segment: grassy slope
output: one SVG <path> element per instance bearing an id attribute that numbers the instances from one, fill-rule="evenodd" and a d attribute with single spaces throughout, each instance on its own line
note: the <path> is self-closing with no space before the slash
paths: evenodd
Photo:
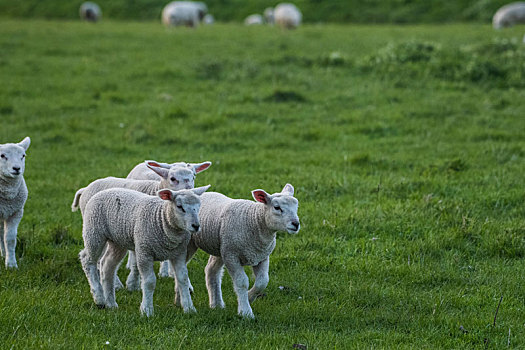
<path id="1" fill-rule="evenodd" d="M 32 138 L 26 169 L 30 196 L 19 232 L 19 271 L 0 270 L 0 347 L 88 348 L 108 346 L 116 348 L 290 348 L 297 342 L 313 348 L 415 348 L 485 348 L 500 348 L 507 345 L 509 330 L 512 347 L 524 346 L 523 306 L 525 299 L 522 276 L 525 251 L 524 203 L 525 95 L 522 89 L 495 89 L 489 83 L 478 84 L 406 77 L 386 78 L 359 70 L 357 62 L 385 45 L 413 39 L 437 42 L 452 50 L 462 45 L 521 36 L 522 28 L 496 33 L 487 26 L 308 26 L 286 34 L 274 29 L 222 25 L 195 30 L 166 30 L 157 24 L 105 22 L 95 26 L 81 23 L 32 21 L 2 21 L 0 27 L 0 75 L 5 83 L 0 85 L 0 141 L 17 141 L 28 135 Z M 223 281 L 227 310 L 208 310 L 203 273 L 207 257 L 201 251 L 188 267 L 196 292 L 193 298 L 199 314 L 185 315 L 172 305 L 173 283 L 165 278 L 157 281 L 154 319 L 139 317 L 140 293 L 117 292 L 118 311 L 96 310 L 76 254 L 82 248 L 80 215 L 69 210 L 74 192 L 97 177 L 122 176 L 143 159 L 200 161 L 211 160 L 215 165 L 197 178 L 197 185 L 211 183 L 214 190 L 245 199 L 255 187 L 278 192 L 287 181 L 296 186 L 303 229 L 297 237 L 280 234 L 272 260 L 267 297 L 254 302 L 255 322 L 244 321 L 235 316 L 236 302 L 227 273 Z M 335 49 L 347 59 L 342 66 L 321 64 Z M 495 328 L 491 326 L 500 296 L 504 296 Z"/>
<path id="2" fill-rule="evenodd" d="M 457 0 L 453 1 L 431 0 L 375 0 L 371 1 L 351 0 L 297 0 L 292 1 L 300 8 L 304 15 L 304 20 L 308 22 L 346 22 L 369 23 L 418 23 L 447 22 L 471 20 L 489 22 L 496 10 L 508 2 L 507 0 Z M 17 17 L 50 18 L 63 18 L 76 19 L 78 15 L 78 9 L 83 0 L 64 1 L 60 0 L 0 0 L 0 16 Z M 97 0 L 96 3 L 100 5 L 105 17 L 115 19 L 159 19 L 162 8 L 170 1 L 162 0 Z M 252 13 L 262 13 L 266 7 L 274 6 L 280 1 L 270 0 L 206 0 L 207 4 L 211 13 L 220 21 L 240 21 Z"/>

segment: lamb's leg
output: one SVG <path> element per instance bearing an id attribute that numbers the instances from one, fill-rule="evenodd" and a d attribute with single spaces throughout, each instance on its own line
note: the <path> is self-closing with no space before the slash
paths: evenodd
<path id="1" fill-rule="evenodd" d="M 79 253 L 81 264 L 89 283 L 95 304 L 99 307 L 105 307 L 105 300 L 103 290 L 100 281 L 99 271 L 97 268 L 97 263 L 98 259 L 102 253 L 106 240 L 103 236 L 90 229 L 86 229 L 86 225 L 84 225 L 83 235 L 85 248 Z"/>
<path id="2" fill-rule="evenodd" d="M 154 269 L 153 257 L 142 254 L 136 252 L 136 264 L 140 273 L 141 280 L 142 294 L 143 294 L 142 301 L 140 307 L 140 312 L 148 317 L 153 315 L 154 308 L 153 305 L 153 297 L 154 291 L 156 284 L 156 279 Z"/>
<path id="3" fill-rule="evenodd" d="M 16 260 L 15 252 L 17 233 L 18 226 L 22 218 L 23 214 L 23 209 L 21 209 L 5 221 L 4 232 L 5 256 L 5 264 L 6 268 L 18 268 Z"/>
<path id="4" fill-rule="evenodd" d="M 193 240 L 190 240 L 190 241 L 187 248 L 186 261 L 186 265 L 188 264 L 191 259 L 198 249 Z M 190 293 L 194 293 L 194 289 L 189 278 L 188 279 L 189 289 Z M 173 270 L 173 266 L 171 264 L 170 266 Z"/>
<path id="5" fill-rule="evenodd" d="M 112 242 L 108 241 L 106 245 L 105 253 L 100 270 L 101 274 L 102 284 L 106 302 L 106 307 L 110 308 L 114 308 L 118 307 L 115 298 L 115 280 L 116 272 L 117 268 L 122 260 L 126 254 L 127 250 L 119 247 Z"/>
<path id="6" fill-rule="evenodd" d="M 170 268 L 169 261 L 165 260 L 167 261 L 162 261 L 159 268 L 159 272 L 158 273 L 159 277 L 170 277 Z"/>
<path id="7" fill-rule="evenodd" d="M 135 252 L 131 251 L 129 251 L 127 266 L 130 270 L 130 272 L 127 278 L 126 283 L 126 288 L 130 291 L 135 291 L 140 290 L 141 286 L 141 283 L 139 271 L 137 265 Z"/>
<path id="8" fill-rule="evenodd" d="M 118 269 L 120 265 L 115 268 L 114 276 L 115 286 L 115 290 L 119 290 L 123 288 L 124 287 L 117 274 Z M 99 271 L 103 271 L 101 270 L 105 260 L 107 259 L 108 251 L 107 245 L 106 245 L 101 258 L 99 259 L 98 266 Z"/>
<path id="9" fill-rule="evenodd" d="M 173 267 L 175 271 L 175 303 L 177 304 L 178 299 L 180 298 L 180 302 L 183 309 L 185 313 L 192 312 L 197 312 L 192 302 L 191 296 L 189 292 L 189 282 L 187 269 L 186 262 L 186 254 L 181 254 L 175 258 L 170 260 Z"/>
<path id="10" fill-rule="evenodd" d="M 3 221 L 0 221 L 0 253 L 2 257 L 5 257 L 6 255 L 4 241 L 4 229 L 5 221 L 1 220 Z"/>
<path id="11" fill-rule="evenodd" d="M 254 318 L 253 312 L 249 303 L 248 295 L 249 279 L 240 263 L 238 257 L 224 257 L 224 261 L 227 269 L 229 273 L 232 278 L 235 292 L 237 296 L 238 302 L 238 315 L 249 318 Z"/>
<path id="12" fill-rule="evenodd" d="M 206 284 L 209 296 L 209 304 L 210 308 L 224 308 L 225 306 L 222 296 L 221 285 L 222 280 L 224 263 L 221 257 L 214 256 L 210 256 L 207 264 L 205 270 Z"/>
<path id="13" fill-rule="evenodd" d="M 269 280 L 268 270 L 269 272 L 269 256 L 257 265 L 252 267 L 255 275 L 255 280 L 254 284 L 248 293 L 249 301 L 251 303 L 258 297 L 268 284 Z"/>

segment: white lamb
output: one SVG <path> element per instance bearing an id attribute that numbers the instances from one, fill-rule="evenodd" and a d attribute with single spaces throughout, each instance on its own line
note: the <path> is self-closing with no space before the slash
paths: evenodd
<path id="1" fill-rule="evenodd" d="M 224 264 L 232 278 L 238 301 L 238 314 L 245 317 L 254 318 L 253 312 L 250 305 L 266 287 L 269 281 L 268 271 L 269 267 L 269 256 L 276 246 L 276 231 L 286 231 L 292 234 L 298 233 L 300 225 L 297 213 L 298 207 L 298 200 L 293 196 L 294 190 L 293 185 L 287 184 L 280 193 L 270 195 L 263 190 L 258 189 L 251 192 L 256 202 L 239 199 L 232 199 L 221 194 L 213 192 L 205 193 L 201 196 L 201 209 L 199 214 L 201 226 L 201 231 L 193 234 L 192 239 L 188 247 L 188 261 L 199 248 L 211 255 L 205 270 L 210 308 L 225 308 L 221 290 L 221 283 Z M 252 266 L 256 278 L 253 286 L 248 292 L 249 280 L 242 266 Z"/>
<path id="2" fill-rule="evenodd" d="M 108 189 L 94 195 L 85 208 L 83 219 L 83 238 L 85 247 L 79 255 L 82 266 L 90 285 L 95 304 L 100 307 L 116 308 L 114 281 L 115 271 L 128 250 L 135 250 L 137 260 L 138 272 L 141 276 L 143 296 L 140 308 L 141 313 L 151 317 L 153 313 L 153 296 L 156 280 L 153 268 L 154 261 L 170 259 L 175 269 L 176 277 L 175 289 L 176 301 L 180 300 L 184 312 L 195 312 L 189 291 L 186 257 L 187 246 L 192 234 L 200 229 L 198 213 L 200 206 L 199 196 L 210 187 L 206 186 L 195 189 L 175 191 L 164 189 L 158 192 L 156 196 L 150 196 L 136 191 L 125 189 Z M 106 257 L 99 272 L 97 264 L 107 242 Z"/>
<path id="3" fill-rule="evenodd" d="M 193 178 L 197 174 L 209 168 L 212 163 L 208 161 L 201 163 L 187 163 L 181 162 L 171 163 L 164 163 L 154 162 L 149 164 L 151 166 L 160 167 L 172 171 L 186 168 L 191 170 L 193 173 Z M 128 175 L 126 179 L 147 180 L 159 180 L 159 177 L 149 169 L 148 160 L 135 166 Z M 174 274 L 173 269 L 170 268 L 168 261 L 162 261 L 159 270 L 159 277 L 167 277 Z M 174 190 L 178 190 L 184 188 L 189 189 L 194 187 L 194 181 L 188 182 L 186 181 L 182 184 L 175 179 L 171 179 L 173 187 L 168 187 Z M 140 285 L 138 278 L 134 280 L 134 276 L 130 275 L 127 280 L 127 285 L 129 290 L 138 289 Z M 130 251 L 126 267 L 131 270 L 135 263 L 135 258 L 134 253 Z M 190 284 L 190 289 L 193 290 L 193 288 Z"/>
<path id="4" fill-rule="evenodd" d="M 86 2 L 82 3 L 79 9 L 79 14 L 81 18 L 81 19 L 92 22 L 96 22 L 101 19 L 102 13 L 100 8 L 96 3 L 88 1 L 89 2 Z"/>
<path id="5" fill-rule="evenodd" d="M 266 22 L 267 23 L 271 25 L 273 25 L 275 22 L 274 13 L 274 9 L 270 7 L 269 7 L 264 10 L 263 15 Z"/>
<path id="6" fill-rule="evenodd" d="M 274 12 L 274 20 L 277 25 L 278 26 L 284 29 L 294 29 L 298 27 L 301 23 L 302 15 L 300 11 L 294 4 L 288 3 L 281 3 L 276 6 Z"/>
<path id="7" fill-rule="evenodd" d="M 262 25 L 264 22 L 263 16 L 259 14 L 252 14 L 245 18 L 244 23 L 244 24 L 248 26 L 253 25 Z"/>
<path id="8" fill-rule="evenodd" d="M 191 27 L 197 27 L 207 13 L 207 6 L 203 2 L 183 1 L 172 1 L 163 8 L 162 13 L 162 21 L 165 26 L 179 26 L 183 25 Z"/>
<path id="9" fill-rule="evenodd" d="M 15 253 L 18 226 L 23 216 L 23 209 L 28 196 L 28 190 L 23 176 L 25 168 L 25 162 L 26 152 L 30 144 L 30 138 L 26 137 L 21 142 L 14 144 L 15 143 L 0 144 L 0 250 L 3 257 L 5 257 L 5 264 L 6 268 L 18 268 Z"/>
<path id="10" fill-rule="evenodd" d="M 514 2 L 503 6 L 494 14 L 492 22 L 495 29 L 500 29 L 506 27 L 510 27 L 516 24 L 520 24 L 525 23 L 525 2 Z"/>

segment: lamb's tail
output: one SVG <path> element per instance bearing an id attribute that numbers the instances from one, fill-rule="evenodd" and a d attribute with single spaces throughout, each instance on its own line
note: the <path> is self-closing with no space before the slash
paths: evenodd
<path id="1" fill-rule="evenodd" d="M 72 212 L 74 212 L 78 210 L 79 208 L 79 203 L 81 195 L 85 189 L 86 188 L 80 188 L 76 193 L 72 204 L 71 207 Z"/>

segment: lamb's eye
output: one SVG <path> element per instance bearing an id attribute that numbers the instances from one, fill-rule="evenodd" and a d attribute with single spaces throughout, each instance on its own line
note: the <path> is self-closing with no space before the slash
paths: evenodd
<path id="1" fill-rule="evenodd" d="M 5 154 L 1 154 L 0 157 L 3 159 L 7 160 L 7 158 Z"/>
<path id="2" fill-rule="evenodd" d="M 26 154 L 22 155 L 22 159 L 23 159 L 27 156 L 25 155 Z"/>
<path id="3" fill-rule="evenodd" d="M 176 181 L 176 178 L 175 177 L 171 177 L 171 179 L 170 180 L 174 182 Z"/>
<path id="4" fill-rule="evenodd" d="M 183 212 L 185 212 L 184 208 L 180 205 L 177 205 L 177 208 Z"/>
<path id="5" fill-rule="evenodd" d="M 281 207 L 277 206 L 274 206 L 274 209 L 278 211 L 281 211 L 282 213 L 282 211 Z"/>

